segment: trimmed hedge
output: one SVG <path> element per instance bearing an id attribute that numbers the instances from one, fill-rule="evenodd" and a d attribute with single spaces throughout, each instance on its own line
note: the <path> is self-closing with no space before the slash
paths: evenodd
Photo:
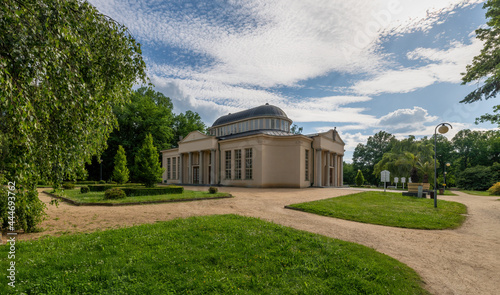
<path id="1" fill-rule="evenodd" d="M 91 192 L 100 192 L 105 191 L 111 188 L 119 187 L 121 188 L 126 187 L 143 186 L 140 184 L 123 184 L 119 185 L 115 184 L 99 184 L 97 185 L 90 185 L 88 186 Z"/>
<path id="2" fill-rule="evenodd" d="M 170 186 L 166 187 L 145 188 L 141 187 L 127 187 L 121 188 L 125 193 L 128 196 L 141 196 L 152 195 L 173 194 L 182 194 L 184 190 L 184 188 L 180 186 Z"/>
<path id="3" fill-rule="evenodd" d="M 79 185 L 90 185 L 88 184 L 92 185 L 97 183 L 97 181 L 77 181 L 76 184 Z"/>
<path id="4" fill-rule="evenodd" d="M 122 199 L 126 197 L 126 195 L 122 189 L 118 188 L 111 188 L 105 191 L 104 199 Z"/>
<path id="5" fill-rule="evenodd" d="M 80 188 L 80 192 L 83 193 L 88 193 L 90 190 L 88 186 L 83 186 Z"/>
<path id="6" fill-rule="evenodd" d="M 62 186 L 63 189 L 74 189 L 75 187 L 76 186 L 72 183 L 68 183 L 70 182 L 66 183 L 63 183 Z"/>

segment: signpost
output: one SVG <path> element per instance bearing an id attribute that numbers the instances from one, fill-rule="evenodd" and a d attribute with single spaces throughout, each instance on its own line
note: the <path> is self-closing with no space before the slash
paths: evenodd
<path id="1" fill-rule="evenodd" d="M 382 171 L 381 172 L 381 181 L 384 182 L 384 192 L 386 192 L 386 182 L 390 182 L 390 172 L 386 170 Z"/>
<path id="2" fill-rule="evenodd" d="M 406 178 L 404 177 L 402 177 L 401 180 L 403 188 L 404 191 L 404 185 L 406 181 Z"/>
<path id="3" fill-rule="evenodd" d="M 398 181 L 399 183 L 399 179 L 400 178 L 396 177 L 395 176 L 394 181 L 396 188 L 397 190 Z"/>

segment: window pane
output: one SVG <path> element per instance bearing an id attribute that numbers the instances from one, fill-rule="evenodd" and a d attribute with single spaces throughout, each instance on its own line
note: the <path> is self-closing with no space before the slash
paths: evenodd
<path id="1" fill-rule="evenodd" d="M 225 179 L 231 179 L 231 151 L 226 151 L 225 154 Z"/>
<path id="2" fill-rule="evenodd" d="M 248 148 L 246 149 L 245 150 L 245 179 L 251 179 L 253 178 L 252 171 L 253 162 L 252 155 L 252 148 Z"/>
<path id="3" fill-rule="evenodd" d="M 241 179 L 241 150 L 239 149 L 237 150 L 235 150 L 235 174 L 234 179 Z"/>

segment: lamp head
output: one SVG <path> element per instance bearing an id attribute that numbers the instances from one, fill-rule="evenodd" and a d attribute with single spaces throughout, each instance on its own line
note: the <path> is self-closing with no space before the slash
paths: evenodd
<path id="1" fill-rule="evenodd" d="M 443 124 L 438 128 L 438 132 L 441 134 L 444 134 L 448 132 L 449 130 L 448 126 L 447 126 L 444 124 Z"/>

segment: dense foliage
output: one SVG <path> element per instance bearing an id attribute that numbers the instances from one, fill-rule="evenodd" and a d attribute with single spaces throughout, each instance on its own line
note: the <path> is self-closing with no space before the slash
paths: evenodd
<path id="1" fill-rule="evenodd" d="M 146 134 L 151 133 L 153 137 L 154 144 L 158 151 L 170 148 L 176 146 L 180 137 L 184 137 L 190 132 L 196 130 L 204 132 L 206 127 L 197 113 L 189 111 L 177 115 L 173 114 L 173 106 L 171 99 L 156 91 L 150 88 L 143 87 L 134 91 L 130 96 L 130 102 L 122 106 L 115 107 L 113 111 L 117 118 L 118 122 L 118 127 L 111 134 L 107 142 L 108 147 L 101 156 L 102 164 L 95 158 L 92 164 L 87 166 L 89 173 L 89 178 L 99 180 L 101 176 L 101 167 L 102 169 L 102 178 L 106 180 L 112 178 L 114 157 L 119 145 L 123 146 L 124 150 L 127 151 L 127 163 L 134 163 L 135 157 L 145 138 Z M 137 181 L 136 172 L 133 165 L 130 169 L 130 180 Z"/>
<path id="2" fill-rule="evenodd" d="M 411 177 L 412 182 L 429 182 L 429 178 L 432 174 L 434 165 L 433 158 L 434 155 L 433 144 L 426 140 L 416 141 L 414 136 L 410 136 L 409 138 L 393 142 L 391 150 L 385 153 L 382 158 L 374 167 L 374 171 L 373 173 L 379 176 L 381 171 L 386 170 L 390 171 L 392 178 L 397 177 Z"/>
<path id="3" fill-rule="evenodd" d="M 413 136 L 400 140 L 395 139 L 389 134 L 385 134 L 384 138 L 390 138 L 389 142 L 385 141 L 385 150 L 380 157 L 369 156 L 384 150 L 375 146 L 373 138 L 378 137 L 380 142 L 380 131 L 374 137 L 370 137 L 366 145 L 359 143 L 354 153 L 352 168 L 362 170 L 367 182 L 371 184 L 379 184 L 380 171 L 387 169 L 391 172 L 391 180 L 395 177 L 403 177 L 408 178 L 413 174 L 418 181 L 428 180 L 432 185 L 434 172 L 434 138 L 425 137 L 418 140 Z M 446 171 L 446 187 L 457 186 L 462 188 L 471 186 L 468 179 L 470 179 L 467 169 L 480 165 L 489 168 L 495 163 L 500 163 L 500 131 L 496 130 L 484 131 L 476 131 L 465 129 L 459 131 L 450 141 L 443 135 L 437 135 L 437 183 L 443 185 Z M 472 177 L 483 184 L 472 185 L 476 187 L 480 187 L 484 190 L 490 187 L 493 181 L 498 181 L 498 179 Z M 374 158 L 378 158 L 379 162 L 372 166 Z M 349 168 L 344 170 L 344 177 L 350 172 Z M 478 172 L 485 170 L 478 167 Z M 372 178 L 366 176 L 372 174 Z"/>
<path id="4" fill-rule="evenodd" d="M 161 167 L 160 162 L 158 158 L 158 152 L 156 148 L 153 143 L 153 139 L 151 134 L 147 134 L 143 144 L 141 148 L 137 153 L 135 157 L 135 171 L 136 171 L 138 180 L 142 183 L 147 187 L 151 187 L 155 186 L 159 182 L 161 182 L 161 176 L 165 169 Z"/>
<path id="5" fill-rule="evenodd" d="M 106 148 L 106 141 L 116 122 L 112 108 L 124 104 L 135 82 L 146 82 L 145 64 L 141 56 L 140 46 L 122 25 L 101 14 L 89 3 L 76 0 L 39 0 L 27 1 L 5 0 L 0 2 L 0 171 L 8 181 L 15 181 L 17 191 L 16 208 L 21 212 L 25 212 L 28 219 L 40 220 L 30 215 L 42 212 L 43 204 L 37 199 L 36 184 L 40 181 L 60 185 L 63 179 L 74 179 L 83 173 L 84 163 L 90 161 L 92 156 L 100 153 Z M 28 231 L 33 230 L 33 224 L 20 216 L 18 227 Z"/>
<path id="6" fill-rule="evenodd" d="M 362 171 L 368 183 L 374 184 L 378 183 L 378 177 L 373 174 L 374 167 L 382 158 L 384 154 L 390 150 L 394 141 L 396 140 L 394 136 L 384 131 L 380 131 L 374 135 L 369 137 L 366 144 L 358 144 L 354 151 L 353 156 L 353 163 L 355 171 L 360 170 Z"/>
<path id="7" fill-rule="evenodd" d="M 115 157 L 113 174 L 112 175 L 112 179 L 118 183 L 122 184 L 128 182 L 129 178 L 129 170 L 127 167 L 127 160 L 126 156 L 125 151 L 121 145 L 118 145 L 118 150 Z"/>
<path id="8" fill-rule="evenodd" d="M 489 189 L 495 183 L 500 179 L 500 163 L 495 163 L 490 167 L 478 165 L 467 169 L 460 173 L 457 179 L 457 185 L 461 188 L 468 190 L 479 190 L 484 191 Z"/>

